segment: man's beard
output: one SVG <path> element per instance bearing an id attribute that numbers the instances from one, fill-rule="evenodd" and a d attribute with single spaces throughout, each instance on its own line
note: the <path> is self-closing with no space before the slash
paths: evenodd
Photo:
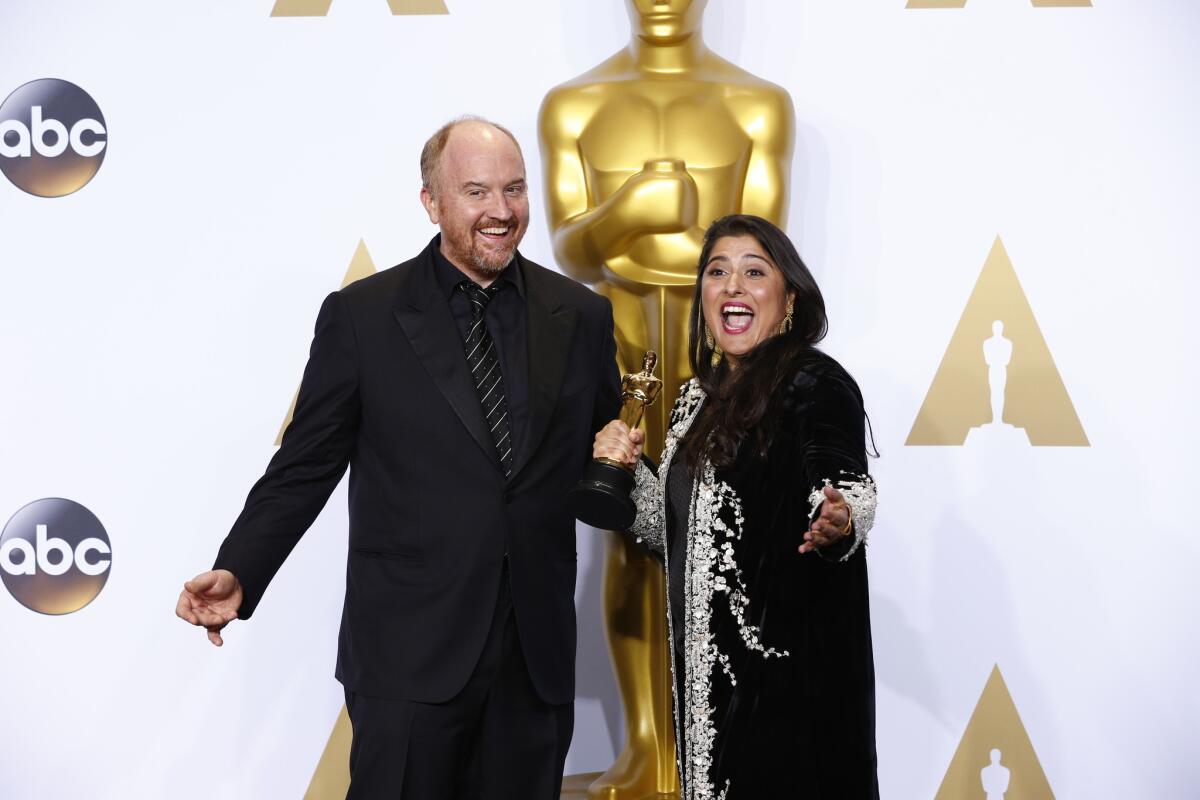
<path id="1" fill-rule="evenodd" d="M 499 274 L 508 266 L 512 259 L 516 246 L 514 245 L 497 255 L 487 254 L 473 250 L 467 256 L 469 263 L 481 272 L 491 275 Z"/>
<path id="2" fill-rule="evenodd" d="M 497 275 L 505 270 L 511 261 L 520 241 L 514 241 L 512 245 L 499 252 L 485 250 L 475 243 L 475 227 L 469 231 L 469 244 L 464 247 L 461 242 L 452 238 L 449 242 L 450 253 L 456 261 L 469 265 L 480 272 L 489 275 Z"/>

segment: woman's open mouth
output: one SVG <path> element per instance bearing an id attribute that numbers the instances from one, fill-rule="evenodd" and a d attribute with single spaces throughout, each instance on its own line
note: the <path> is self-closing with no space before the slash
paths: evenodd
<path id="1" fill-rule="evenodd" d="M 722 325 L 724 332 L 731 335 L 737 335 L 745 332 L 751 327 L 754 317 L 754 311 L 744 303 L 736 302 L 727 302 L 721 306 Z"/>

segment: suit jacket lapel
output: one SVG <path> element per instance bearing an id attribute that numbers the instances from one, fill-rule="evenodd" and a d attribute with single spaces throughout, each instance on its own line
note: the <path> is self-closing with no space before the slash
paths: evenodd
<path id="1" fill-rule="evenodd" d="M 393 312 L 424 368 L 486 456 L 500 472 L 501 467 L 492 437 L 484 419 L 478 396 L 467 366 L 461 336 L 435 276 L 431 244 L 417 259 L 398 292 Z"/>
<path id="2" fill-rule="evenodd" d="M 549 426 L 567 365 L 567 360 L 577 319 L 577 312 L 574 308 L 559 306 L 541 271 L 545 269 L 525 260 L 523 274 L 526 292 L 526 332 L 528 357 L 529 391 L 528 429 L 514 465 L 511 477 L 515 478 L 534 456 Z"/>

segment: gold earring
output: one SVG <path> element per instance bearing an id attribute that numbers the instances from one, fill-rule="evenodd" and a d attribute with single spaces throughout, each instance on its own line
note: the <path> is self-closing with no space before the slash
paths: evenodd
<path id="1" fill-rule="evenodd" d="M 780 325 L 779 332 L 781 334 L 785 334 L 791 330 L 793 326 L 794 297 L 789 297 L 787 305 L 785 317 Z"/>
<path id="2" fill-rule="evenodd" d="M 719 345 L 716 343 L 711 331 L 705 322 L 705 342 L 708 348 L 712 350 L 710 361 L 710 366 L 714 368 L 718 366 L 722 360 L 723 352 Z"/>

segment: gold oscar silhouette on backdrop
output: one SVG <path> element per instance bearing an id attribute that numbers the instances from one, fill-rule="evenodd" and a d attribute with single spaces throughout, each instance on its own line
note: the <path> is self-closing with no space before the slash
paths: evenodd
<path id="1" fill-rule="evenodd" d="M 729 213 L 753 213 L 784 226 L 795 116 L 788 92 L 739 68 L 705 48 L 700 29 L 706 0 L 627 0 L 633 33 L 631 44 L 590 71 L 553 89 L 543 101 L 539 123 L 549 220 L 557 263 L 570 275 L 591 285 L 613 302 L 621 370 L 631 372 L 648 348 L 659 352 L 664 402 L 646 410 L 647 452 L 656 457 L 662 446 L 670 410 L 681 383 L 689 377 L 686 321 L 705 226 Z M 637 800 L 678 794 L 662 573 L 659 565 L 626 536 L 612 535 L 608 543 L 603 602 L 606 629 L 626 722 L 626 743 L 615 764 L 588 788 L 588 796 L 600 800 Z"/>

